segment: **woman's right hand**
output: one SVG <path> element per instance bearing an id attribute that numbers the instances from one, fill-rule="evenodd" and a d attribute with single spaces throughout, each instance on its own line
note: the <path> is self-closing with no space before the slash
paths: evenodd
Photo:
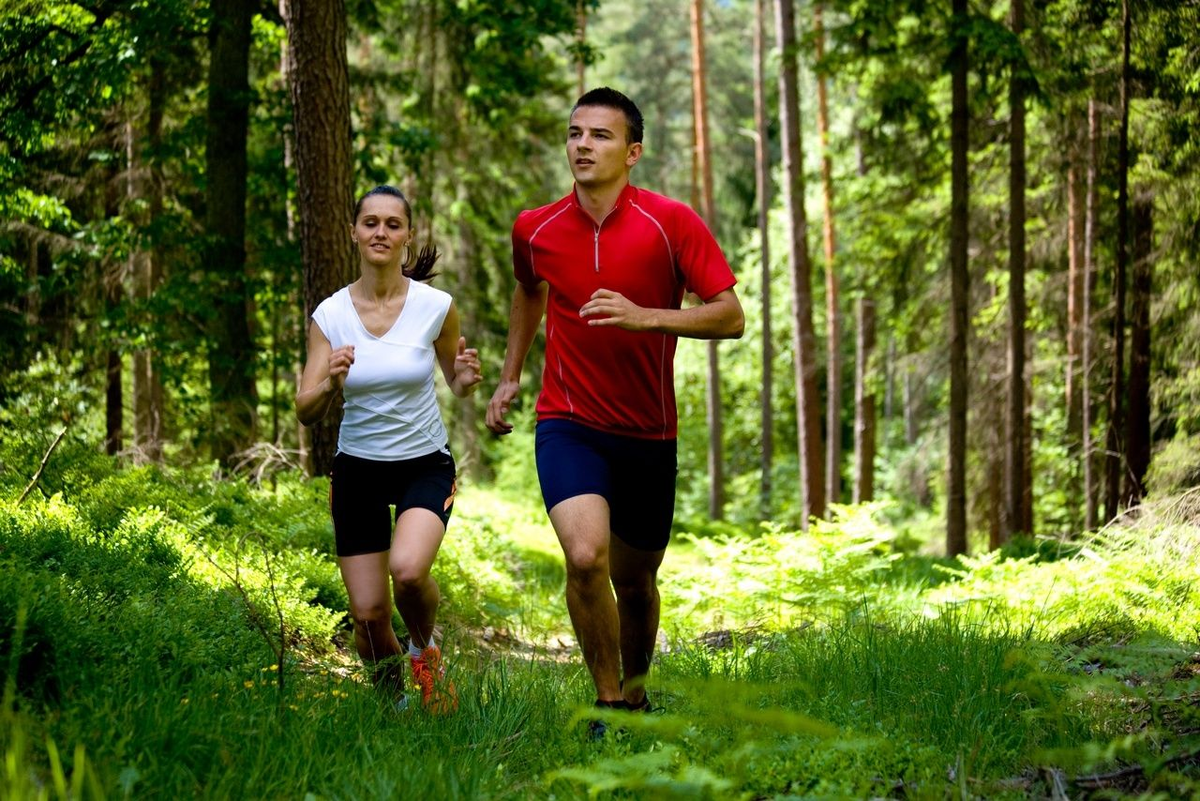
<path id="1" fill-rule="evenodd" d="M 328 372 L 331 388 L 335 393 L 342 390 L 350 367 L 354 362 L 354 345 L 346 345 L 331 351 L 328 361 Z"/>

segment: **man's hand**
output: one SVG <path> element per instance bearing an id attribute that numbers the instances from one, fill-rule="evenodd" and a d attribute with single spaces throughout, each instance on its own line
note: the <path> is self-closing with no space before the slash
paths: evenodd
<path id="1" fill-rule="evenodd" d="M 512 432 L 513 426 L 504 419 L 513 401 L 519 393 L 520 384 L 516 381 L 508 380 L 500 383 L 488 404 L 486 414 L 486 426 L 495 433 L 503 435 Z"/>
<path id="2" fill-rule="evenodd" d="M 581 307 L 579 313 L 582 318 L 596 318 L 587 320 L 589 326 L 614 326 L 633 331 L 650 330 L 655 310 L 638 306 L 617 292 L 601 288 L 595 291 L 589 300 Z"/>

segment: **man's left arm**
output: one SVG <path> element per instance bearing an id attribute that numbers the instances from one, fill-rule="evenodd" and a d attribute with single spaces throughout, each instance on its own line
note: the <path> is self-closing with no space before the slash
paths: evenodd
<path id="1" fill-rule="evenodd" d="M 580 316 L 587 319 L 589 326 L 613 326 L 632 331 L 648 331 L 698 339 L 736 339 L 742 336 L 744 329 L 744 314 L 736 292 L 730 287 L 705 300 L 702 305 L 681 309 L 662 309 L 637 306 L 620 293 L 602 288 L 597 290 L 579 311 Z"/>

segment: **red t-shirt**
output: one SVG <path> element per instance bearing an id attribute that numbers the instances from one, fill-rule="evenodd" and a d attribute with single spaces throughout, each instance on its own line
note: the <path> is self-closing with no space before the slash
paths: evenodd
<path id="1" fill-rule="evenodd" d="M 578 311 L 598 288 L 617 291 L 641 307 L 679 309 L 686 288 L 706 301 L 735 285 L 734 275 L 712 234 L 692 208 L 670 198 L 628 185 L 600 226 L 581 206 L 574 192 L 554 203 L 519 214 L 512 232 L 515 277 L 524 285 L 549 284 L 546 324 L 546 358 L 537 410 L 539 419 L 569 419 L 612 434 L 666 440 L 677 437 L 677 415 L 673 379 L 673 360 L 678 338 L 672 335 L 590 326 Z"/>

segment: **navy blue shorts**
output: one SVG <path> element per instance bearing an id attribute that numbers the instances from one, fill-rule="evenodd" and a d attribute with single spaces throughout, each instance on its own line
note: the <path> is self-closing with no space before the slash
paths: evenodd
<path id="1" fill-rule="evenodd" d="M 611 532 L 631 547 L 648 551 L 662 550 L 668 544 L 673 519 L 677 469 L 677 444 L 675 440 L 652 440 L 609 434 L 569 420 L 548 419 L 537 422 L 535 453 L 540 484 L 547 512 L 561 501 L 584 494 L 596 494 L 605 498 L 609 505 Z"/>
<path id="2" fill-rule="evenodd" d="M 334 525 L 336 552 L 339 557 L 381 552 L 390 550 L 394 526 L 390 505 L 396 507 L 396 518 L 410 508 L 423 508 L 434 512 L 446 526 L 451 516 L 456 488 L 456 466 L 452 456 L 440 451 L 408 460 L 380 461 L 357 457 L 341 452 L 335 455 L 331 476 L 330 505 Z"/>

